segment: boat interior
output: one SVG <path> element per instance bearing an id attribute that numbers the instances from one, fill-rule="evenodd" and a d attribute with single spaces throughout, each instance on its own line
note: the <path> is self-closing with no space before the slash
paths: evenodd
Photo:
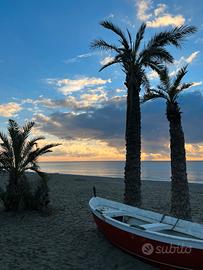
<path id="1" fill-rule="evenodd" d="M 125 213 L 127 212 L 115 209 L 103 208 L 102 212 L 106 219 L 107 218 L 112 219 L 118 222 L 126 224 L 128 226 L 143 230 L 151 231 L 156 232 L 170 236 L 174 236 L 179 237 L 186 238 L 190 239 L 203 240 L 202 230 L 195 230 L 195 228 L 186 227 L 183 223 L 188 221 L 182 221 L 184 220 L 174 218 L 163 214 L 163 215 L 155 213 L 150 216 L 132 213 Z M 143 209 L 141 213 L 143 214 Z M 189 223 L 193 224 L 190 221 Z"/>

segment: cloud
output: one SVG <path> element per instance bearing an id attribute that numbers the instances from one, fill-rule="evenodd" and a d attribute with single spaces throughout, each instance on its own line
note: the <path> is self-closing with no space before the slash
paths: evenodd
<path id="1" fill-rule="evenodd" d="M 193 85 L 190 87 L 193 87 L 198 86 L 203 84 L 203 82 L 201 81 L 199 82 L 193 82 Z"/>
<path id="2" fill-rule="evenodd" d="M 195 58 L 196 58 L 199 53 L 199 51 L 195 51 L 197 52 L 193 52 L 187 59 L 186 57 L 186 62 L 188 63 L 192 63 Z"/>
<path id="3" fill-rule="evenodd" d="M 73 63 L 78 62 L 82 59 L 90 57 L 96 54 L 95 52 L 91 53 L 86 53 L 78 55 L 77 56 L 63 61 L 65 64 L 69 64 Z"/>
<path id="4" fill-rule="evenodd" d="M 48 116 L 43 115 L 39 114 L 35 116 L 35 120 L 39 128 L 45 132 L 51 134 L 60 138 L 68 136 L 68 139 L 76 138 L 85 139 L 98 139 L 103 141 L 107 141 L 113 138 L 123 138 L 124 134 L 123 128 L 124 124 L 125 114 L 124 108 L 125 104 L 124 100 L 118 98 L 117 100 L 110 100 L 106 105 L 101 108 L 93 108 L 88 111 L 79 113 L 69 112 L 56 112 Z M 59 129 L 56 123 L 60 124 L 61 128 Z"/>
<path id="5" fill-rule="evenodd" d="M 33 99 L 25 99 L 21 101 L 21 104 L 32 104 L 32 108 L 28 108 L 28 110 L 32 110 L 36 112 L 34 113 L 40 112 L 40 108 L 45 107 L 51 109 L 49 110 L 56 109 L 67 109 L 67 110 L 76 112 L 81 111 L 92 110 L 90 109 L 100 108 L 105 105 L 114 103 L 119 101 L 125 99 L 126 95 L 126 90 L 124 89 L 115 89 L 115 94 L 112 98 L 112 90 L 110 96 L 109 92 L 102 87 L 98 87 L 98 88 L 85 91 L 85 93 L 80 93 L 80 95 L 68 95 L 61 99 L 54 99 L 41 97 L 35 100 Z"/>
<path id="6" fill-rule="evenodd" d="M 55 121 L 49 117 L 44 115 L 41 113 L 39 114 L 37 114 L 37 116 L 40 120 L 41 118 L 41 121 L 47 124 L 48 126 L 49 124 L 58 129 L 58 128 L 62 127 L 61 123 L 56 121 Z"/>
<path id="7" fill-rule="evenodd" d="M 160 100 L 149 102 L 143 105 L 142 110 L 142 130 L 143 144 L 142 149 L 145 154 L 145 158 L 150 159 L 150 155 L 153 159 L 159 157 L 153 154 L 159 154 L 162 158 L 164 157 L 169 159 L 169 155 L 170 151 L 169 146 L 169 127 L 168 122 L 166 118 L 165 113 L 166 106 L 164 101 Z M 187 92 L 181 95 L 179 101 L 181 107 L 182 115 L 182 124 L 185 136 L 186 141 L 187 157 L 193 159 L 197 159 L 203 157 L 194 149 L 200 145 L 203 145 L 203 130 L 198 127 L 202 126 L 203 104 L 203 94 L 197 91 L 195 92 Z M 192 144 L 194 148 L 190 148 L 187 146 Z"/>
<path id="8" fill-rule="evenodd" d="M 153 80 L 158 78 L 159 76 L 157 72 L 153 70 L 147 73 L 147 75 L 148 79 Z"/>
<path id="9" fill-rule="evenodd" d="M 94 77 L 80 77 L 77 79 L 47 79 L 47 83 L 51 85 L 55 85 L 56 86 L 58 91 L 65 95 L 67 95 L 72 92 L 84 90 L 84 89 L 94 87 L 100 85 L 104 85 L 111 82 L 111 79 L 109 79 L 105 80 L 100 78 Z"/>
<path id="10" fill-rule="evenodd" d="M 168 26 L 170 25 L 175 26 L 179 26 L 185 23 L 185 19 L 182 14 L 174 15 L 172 14 L 167 11 L 168 7 L 166 4 L 158 4 L 153 10 L 153 1 L 147 0 L 137 0 L 136 4 L 137 8 L 137 18 L 141 21 L 145 21 L 148 27 L 152 27 L 152 28 Z"/>
<path id="11" fill-rule="evenodd" d="M 122 89 L 118 88 L 114 91 L 116 91 L 116 93 L 126 93 L 126 89 Z"/>
<path id="12" fill-rule="evenodd" d="M 192 53 L 187 57 L 181 56 L 179 59 L 174 61 L 174 66 L 175 64 L 176 68 L 180 68 L 182 66 L 186 64 L 191 64 L 197 57 L 199 53 L 199 51 L 196 51 Z"/>
<path id="13" fill-rule="evenodd" d="M 6 104 L 0 104 L 0 116 L 5 117 L 10 117 L 15 116 L 16 113 L 22 110 L 21 104 L 20 106 L 18 103 L 12 102 L 10 102 Z"/>
<path id="14" fill-rule="evenodd" d="M 107 18 L 114 18 L 116 16 L 112 13 L 110 14 L 109 14 Z"/>
<path id="15" fill-rule="evenodd" d="M 78 58 L 76 57 L 72 58 L 62 61 L 66 64 L 76 63 L 78 60 Z"/>
<path id="16" fill-rule="evenodd" d="M 96 106 L 97 104 L 101 104 L 101 103 L 106 101 L 107 100 L 106 93 L 104 92 L 99 93 L 101 94 L 93 93 L 90 94 L 88 93 L 81 95 L 81 104 L 82 102 L 81 106 L 84 108 L 85 107 Z"/>
<path id="17" fill-rule="evenodd" d="M 151 0 L 138 0 L 136 1 L 137 13 L 137 18 L 142 21 L 145 21 L 149 19 L 152 15 L 152 13 L 146 13 L 150 10 L 152 2 Z"/>
<path id="18" fill-rule="evenodd" d="M 63 161 L 72 161 L 77 160 L 75 161 L 84 160 L 84 161 L 91 160 L 106 160 L 122 160 L 124 157 L 124 153 L 123 153 L 118 150 L 114 146 L 110 146 L 105 142 L 98 140 L 78 139 L 67 140 L 59 139 L 61 140 L 54 139 L 56 140 L 51 140 L 52 143 L 62 143 L 62 145 L 54 149 L 54 152 L 47 154 L 49 155 L 43 156 L 43 161 L 56 161 L 56 156 L 58 160 Z"/>
<path id="19" fill-rule="evenodd" d="M 203 160 L 203 145 L 201 142 L 200 144 L 196 145 L 198 144 L 186 144 L 187 158 L 191 160 Z"/>
<path id="20" fill-rule="evenodd" d="M 100 61 L 101 66 L 102 65 L 105 65 L 112 61 L 114 58 L 115 57 L 108 56 L 106 57 Z"/>
<path id="21" fill-rule="evenodd" d="M 170 76 L 172 76 L 176 75 L 177 71 L 183 66 L 189 64 L 191 64 L 197 57 L 199 53 L 199 51 L 196 51 L 192 53 L 187 57 L 181 56 L 179 59 L 174 61 L 174 65 L 172 66 L 172 70 L 170 72 Z M 192 85 L 195 86 L 196 86 L 196 85 Z M 195 82 L 193 83 L 195 84 Z"/>
<path id="22" fill-rule="evenodd" d="M 85 58 L 90 57 L 95 54 L 93 53 L 84 53 L 86 54 L 81 54 L 76 57 L 79 58 Z"/>
<path id="23" fill-rule="evenodd" d="M 46 116 L 42 114 L 35 115 L 36 127 L 43 133 L 50 134 L 66 141 L 79 140 L 86 140 L 91 143 L 94 140 L 105 143 L 108 146 L 123 155 L 125 151 L 124 132 L 125 134 L 125 121 L 126 99 L 125 97 L 118 97 L 116 98 L 110 99 L 101 107 L 93 108 L 89 110 L 81 112 L 56 112 Z M 158 159 L 169 158 L 169 125 L 165 113 L 166 105 L 164 101 L 159 100 L 147 103 L 142 106 L 142 140 L 143 158 L 148 159 Z M 189 92 L 182 95 L 180 99 L 180 104 L 182 113 L 182 123 L 185 134 L 187 145 L 193 144 L 193 148 L 190 150 L 188 145 L 188 156 L 192 157 L 192 152 L 194 149 L 195 145 L 202 144 L 203 146 L 203 130 L 199 128 L 202 124 L 201 116 L 203 113 L 203 95 L 199 92 Z"/>
<path id="24" fill-rule="evenodd" d="M 190 144 L 199 143 L 203 143 L 203 129 L 199 128 L 202 124 L 203 106 L 203 97 L 202 92 L 196 91 L 194 92 L 186 92 L 180 96 L 179 101 L 181 109 L 182 115 L 182 122 L 184 133 L 185 131 L 186 142 Z M 159 141 L 163 142 L 164 141 L 168 141 L 168 123 L 166 119 L 165 112 L 166 107 L 164 101 L 160 100 L 149 102 L 143 105 L 142 110 L 143 136 L 144 140 L 149 142 L 156 138 L 157 142 Z M 153 146 L 156 147 L 156 142 Z"/>
<path id="25" fill-rule="evenodd" d="M 165 15 L 158 17 L 151 21 L 147 21 L 147 26 L 150 27 L 156 28 L 157 27 L 169 26 L 170 25 L 175 26 L 179 26 L 184 24 L 185 22 L 185 18 L 181 15 L 174 16 L 170 14 L 165 14 Z"/>
<path id="26" fill-rule="evenodd" d="M 172 76 L 176 75 L 177 71 L 183 66 L 187 64 L 191 64 L 197 57 L 199 53 L 199 51 L 196 51 L 192 53 L 187 57 L 182 56 L 177 60 L 175 60 L 173 65 L 171 66 L 170 71 L 170 76 Z M 152 70 L 147 73 L 147 77 L 152 80 L 154 80 L 158 78 L 159 77 L 156 71 L 155 71 Z M 200 85 L 201 82 L 194 82 L 193 86 Z"/>
<path id="27" fill-rule="evenodd" d="M 156 9 L 154 10 L 154 14 L 157 18 L 158 15 L 162 14 L 166 11 L 167 7 L 167 5 L 163 4 L 158 4 Z"/>
<path id="28" fill-rule="evenodd" d="M 117 97 L 110 100 L 101 108 L 95 108 L 90 111 L 75 114 L 73 113 L 56 112 L 48 116 L 48 117 L 41 114 L 35 116 L 35 121 L 39 130 L 43 133 L 47 133 L 55 136 L 60 139 L 68 141 L 79 140 L 87 140 L 91 143 L 94 140 L 106 143 L 109 148 L 109 151 L 116 150 L 124 158 L 125 148 L 124 134 L 125 132 L 125 110 L 126 98 Z M 159 158 L 167 156 L 168 152 L 167 140 L 168 138 L 168 125 L 163 112 L 165 108 L 164 104 L 156 110 L 153 108 L 157 108 L 157 104 L 149 103 L 147 106 L 150 113 L 143 112 L 143 157 L 148 159 Z M 163 120 L 157 123 L 157 115 Z M 157 137 L 157 131 L 158 133 L 158 140 L 153 139 Z"/>
<path id="29" fill-rule="evenodd" d="M 185 133 L 187 143 L 202 143 L 203 141 L 203 129 L 201 128 L 202 124 L 203 106 L 203 96 L 201 92 L 197 91 L 193 92 L 189 92 L 181 97 L 180 101 L 181 103 L 181 111 L 183 111 L 183 125 Z"/>

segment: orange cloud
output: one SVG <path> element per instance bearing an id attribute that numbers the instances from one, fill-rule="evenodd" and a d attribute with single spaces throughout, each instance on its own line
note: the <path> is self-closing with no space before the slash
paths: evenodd
<path id="1" fill-rule="evenodd" d="M 21 106 L 19 104 L 12 102 L 10 102 L 6 104 L 0 104 L 0 116 L 7 117 L 11 117 L 15 115 L 15 114 L 21 110 L 22 110 Z"/>
<path id="2" fill-rule="evenodd" d="M 57 140 L 53 141 L 53 137 L 51 142 L 60 142 L 63 144 L 54 149 L 54 152 L 44 156 L 44 157 L 40 158 L 40 161 L 83 161 L 89 161 L 96 160 L 94 161 L 117 160 L 125 160 L 125 149 L 122 151 L 120 151 L 114 147 L 109 146 L 106 142 L 104 142 L 97 140 L 72 140 L 68 141 L 62 140 Z M 187 160 L 203 160 L 203 144 L 186 144 Z M 141 154 L 142 160 L 161 161 L 170 161 L 170 149 L 167 150 L 169 151 L 165 153 L 163 152 L 160 153 L 156 152 L 151 153 L 146 151 Z M 51 143 L 48 139 L 46 143 Z"/>
<path id="3" fill-rule="evenodd" d="M 158 17 L 151 21 L 147 21 L 147 26 L 150 27 L 154 27 L 152 28 L 159 27 L 172 25 L 175 26 L 179 26 L 184 24 L 185 22 L 185 18 L 181 15 L 174 16 L 170 14 L 165 14 L 165 15 Z"/>

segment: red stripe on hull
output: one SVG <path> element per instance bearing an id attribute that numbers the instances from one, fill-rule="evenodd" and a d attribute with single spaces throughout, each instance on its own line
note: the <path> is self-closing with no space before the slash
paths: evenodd
<path id="1" fill-rule="evenodd" d="M 192 248 L 192 249 L 180 246 L 171 245 L 167 243 L 157 241 L 142 237 L 120 229 L 104 221 L 93 214 L 94 219 L 98 227 L 104 234 L 113 244 L 126 251 L 132 254 L 150 262 L 154 264 L 154 263 L 160 266 L 167 265 L 172 267 L 176 269 L 184 269 L 203 270 L 203 251 L 196 249 Z"/>

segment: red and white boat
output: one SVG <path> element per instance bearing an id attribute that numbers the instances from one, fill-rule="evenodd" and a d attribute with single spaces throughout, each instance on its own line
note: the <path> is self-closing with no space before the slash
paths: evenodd
<path id="1" fill-rule="evenodd" d="M 111 242 L 120 248 L 128 252 L 152 263 L 161 266 L 169 267 L 177 269 L 188 269 L 203 270 L 203 225 L 175 218 L 151 211 L 141 209 L 98 197 L 93 197 L 89 202 L 90 207 L 95 221 L 98 227 Z"/>

